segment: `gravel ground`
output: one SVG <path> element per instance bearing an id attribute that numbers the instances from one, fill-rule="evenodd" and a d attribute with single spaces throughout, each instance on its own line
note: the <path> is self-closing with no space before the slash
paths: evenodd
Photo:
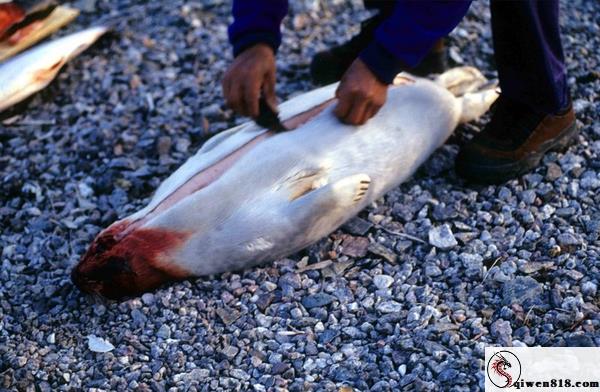
<path id="1" fill-rule="evenodd" d="M 193 2 L 152 2 L 83 0 L 84 14 L 67 30 L 74 31 L 99 21 L 113 21 L 119 34 L 104 39 L 66 67 L 55 83 L 32 100 L 25 113 L 0 125 L 0 256 L 0 389 L 49 391 L 96 388 L 100 390 L 351 390 L 475 391 L 483 389 L 483 354 L 485 345 L 600 345 L 599 285 L 600 277 L 600 131 L 598 101 L 600 86 L 600 2 L 575 0 L 562 10 L 563 36 L 581 135 L 567 152 L 549 154 L 535 172 L 500 186 L 474 187 L 456 178 L 452 163 L 458 149 L 486 120 L 462 127 L 415 176 L 330 237 L 294 257 L 238 273 L 180 283 L 119 304 L 84 296 L 69 281 L 69 271 L 101 228 L 143 206 L 157 185 L 200 146 L 207 137 L 242 120 L 223 107 L 219 81 L 232 56 L 225 37 L 230 5 L 217 1 Z M 307 69 L 311 54 L 356 33 L 357 22 L 367 14 L 358 5 L 338 1 L 323 11 L 315 0 L 295 8 L 285 23 L 284 43 L 280 52 L 278 90 L 281 99 L 311 88 Z M 488 4 L 477 1 L 450 39 L 452 62 L 475 65 L 493 78 Z M 104 354 L 90 351 L 87 337 L 92 334 L 107 340 L 115 349 Z"/>

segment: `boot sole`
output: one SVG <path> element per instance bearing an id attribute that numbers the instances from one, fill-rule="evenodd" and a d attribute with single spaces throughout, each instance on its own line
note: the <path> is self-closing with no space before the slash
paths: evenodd
<path id="1" fill-rule="evenodd" d="M 530 153 L 529 156 L 520 160 L 501 165 L 490 166 L 472 165 L 466 167 L 462 165 L 457 166 L 457 171 L 461 177 L 473 182 L 494 184 L 501 183 L 519 176 L 528 172 L 538 166 L 541 160 L 546 153 L 550 151 L 561 151 L 567 148 L 572 142 L 575 136 L 578 132 L 578 128 L 575 121 L 566 128 L 555 138 L 542 143 L 538 149 Z"/>

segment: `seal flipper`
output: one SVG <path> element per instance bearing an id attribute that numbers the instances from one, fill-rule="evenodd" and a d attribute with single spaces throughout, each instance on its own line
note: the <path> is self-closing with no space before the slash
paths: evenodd
<path id="1" fill-rule="evenodd" d="M 462 96 L 467 93 L 471 93 L 476 91 L 486 84 L 487 80 L 479 70 L 473 67 L 467 66 L 463 66 L 450 69 L 436 77 L 435 82 L 450 91 L 454 95 L 458 97 Z"/>
<path id="2" fill-rule="evenodd" d="M 477 119 L 485 113 L 499 96 L 499 90 L 492 84 L 491 86 L 476 93 L 467 93 L 458 99 L 461 105 L 461 113 L 459 123 L 465 123 Z"/>
<path id="3" fill-rule="evenodd" d="M 293 175 L 283 181 L 281 185 L 285 184 L 286 188 L 289 189 L 289 200 L 293 201 L 327 184 L 327 180 L 323 168 L 309 168 L 300 170 Z M 280 185 L 275 188 L 278 189 L 282 186 Z"/>
<path id="4" fill-rule="evenodd" d="M 287 212 L 290 221 L 299 223 L 306 228 L 308 233 L 307 237 L 311 237 L 311 233 L 320 233 L 332 231 L 344 222 L 343 221 L 356 211 L 356 209 L 363 200 L 368 192 L 371 180 L 367 174 L 357 174 L 340 179 L 340 180 L 311 191 L 296 199 L 291 203 L 290 208 Z"/>

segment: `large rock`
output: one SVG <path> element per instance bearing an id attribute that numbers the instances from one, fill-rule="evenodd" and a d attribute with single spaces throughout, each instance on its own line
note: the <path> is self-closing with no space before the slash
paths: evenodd
<path id="1" fill-rule="evenodd" d="M 447 224 L 430 229 L 428 235 L 429 243 L 433 246 L 442 250 L 448 250 L 452 248 L 458 244 L 450 228 Z"/>
<path id="2" fill-rule="evenodd" d="M 336 300 L 336 297 L 326 293 L 318 293 L 304 297 L 302 300 L 302 305 L 308 309 L 316 307 L 320 307 L 325 306 Z"/>
<path id="3" fill-rule="evenodd" d="M 517 277 L 517 278 L 504 284 L 502 293 L 504 305 L 518 304 L 526 308 L 542 303 L 543 288 L 541 284 L 531 277 Z"/>

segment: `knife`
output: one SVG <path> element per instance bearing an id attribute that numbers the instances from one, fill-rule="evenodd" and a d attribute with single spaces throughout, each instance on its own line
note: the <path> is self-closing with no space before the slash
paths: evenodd
<path id="1" fill-rule="evenodd" d="M 255 121 L 259 126 L 266 128 L 275 132 L 283 132 L 288 131 L 284 124 L 280 121 L 278 113 L 268 104 L 263 94 L 260 95 L 259 102 L 259 114 Z"/>

